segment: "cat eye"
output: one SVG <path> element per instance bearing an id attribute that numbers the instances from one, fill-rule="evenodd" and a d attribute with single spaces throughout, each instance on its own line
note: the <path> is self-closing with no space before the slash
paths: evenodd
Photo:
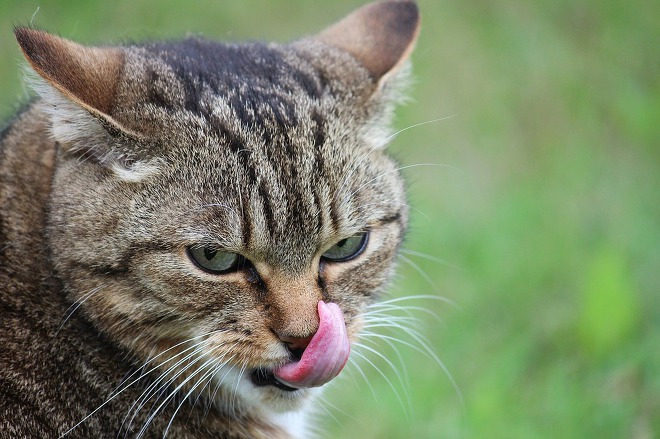
<path id="1" fill-rule="evenodd" d="M 198 267 L 213 274 L 224 274 L 235 270 L 245 258 L 236 253 L 216 249 L 212 247 L 205 246 L 203 247 L 189 247 L 187 251 L 190 258 Z"/>
<path id="2" fill-rule="evenodd" d="M 368 239 L 369 233 L 365 231 L 344 239 L 338 242 L 321 255 L 323 258 L 329 261 L 337 262 L 346 261 L 354 258 L 360 254 L 365 249 Z"/>

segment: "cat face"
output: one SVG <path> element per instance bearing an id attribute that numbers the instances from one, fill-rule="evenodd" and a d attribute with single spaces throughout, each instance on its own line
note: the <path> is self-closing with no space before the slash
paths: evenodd
<path id="1" fill-rule="evenodd" d="M 414 42 L 418 25 L 416 8 L 409 2 L 392 2 L 399 12 L 383 11 L 371 34 L 398 41 L 400 49 L 375 49 L 346 41 L 346 19 L 353 32 L 355 21 L 373 17 L 375 10 L 359 11 L 316 37 L 285 45 L 265 44 L 225 45 L 198 39 L 103 49 L 88 49 L 41 32 L 19 29 L 16 34 L 28 59 L 45 81 L 36 86 L 50 115 L 52 135 L 59 144 L 48 222 L 49 247 L 71 299 L 82 303 L 82 312 L 103 332 L 149 368 L 156 368 L 163 384 L 216 400 L 236 399 L 235 410 L 261 406 L 283 411 L 301 406 L 316 386 L 325 383 L 340 371 L 348 351 L 331 358 L 326 349 L 341 349 L 342 339 L 355 340 L 362 326 L 361 314 L 388 282 L 408 219 L 403 183 L 395 164 L 383 151 L 400 66 Z M 77 69 L 76 79 L 67 76 L 73 64 Z M 315 371 L 301 373 L 303 363 Z"/>

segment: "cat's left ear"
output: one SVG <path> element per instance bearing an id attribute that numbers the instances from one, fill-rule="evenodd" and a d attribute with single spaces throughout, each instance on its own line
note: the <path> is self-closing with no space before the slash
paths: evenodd
<path id="1" fill-rule="evenodd" d="M 317 35 L 318 40 L 348 52 L 367 69 L 371 76 L 378 84 L 380 88 L 405 63 L 413 49 L 420 30 L 420 16 L 418 8 L 414 1 L 406 0 L 393 0 L 368 4 L 355 11 Z"/>

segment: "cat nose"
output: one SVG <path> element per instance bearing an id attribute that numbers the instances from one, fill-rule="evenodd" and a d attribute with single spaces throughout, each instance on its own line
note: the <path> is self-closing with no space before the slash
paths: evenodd
<path id="1" fill-rule="evenodd" d="M 279 334 L 278 335 L 279 339 L 286 344 L 288 349 L 292 351 L 303 351 L 309 344 L 313 336 L 312 335 L 305 337 L 297 337 Z"/>
<path id="2" fill-rule="evenodd" d="M 287 348 L 295 361 L 300 361 L 305 350 L 309 344 L 313 336 L 301 337 L 296 337 L 278 334 L 278 336 L 282 342 L 284 342 Z"/>

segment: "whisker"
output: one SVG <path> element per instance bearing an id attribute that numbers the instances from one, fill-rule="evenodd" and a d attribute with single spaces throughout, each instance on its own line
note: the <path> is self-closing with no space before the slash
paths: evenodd
<path id="1" fill-rule="evenodd" d="M 225 379 L 230 372 L 230 369 L 227 369 L 224 374 L 217 383 L 211 396 L 205 415 L 206 415 L 211 408 L 211 405 L 215 399 L 218 392 L 224 382 Z M 236 357 L 235 356 L 234 354 L 230 359 L 231 360 Z M 217 373 L 221 373 L 221 370 L 218 370 Z"/>
<path id="2" fill-rule="evenodd" d="M 172 346 L 146 361 L 137 370 L 132 373 L 120 384 L 115 392 L 119 390 L 125 382 L 131 379 L 135 375 L 144 370 L 148 364 L 153 362 L 160 357 L 166 354 L 172 350 L 189 343 L 194 340 L 201 338 L 205 338 L 218 333 L 227 332 L 224 330 L 215 330 L 210 332 L 187 339 Z M 190 350 L 194 349 L 207 341 L 204 340 L 190 346 L 178 353 L 168 358 L 151 369 L 149 371 L 141 373 L 140 377 L 125 386 L 127 388 L 150 373 L 158 369 L 168 362 L 171 361 Z M 121 390 L 122 392 L 125 388 Z"/>
<path id="3" fill-rule="evenodd" d="M 321 396 L 319 396 L 320 402 L 322 402 L 316 405 L 316 406 L 320 408 L 335 421 L 338 425 L 343 427 L 343 425 L 339 418 L 334 415 L 331 410 L 330 410 L 323 405 L 329 405 L 332 409 L 333 409 L 338 411 L 344 415 L 345 416 L 350 416 L 345 413 L 332 404 L 328 402 L 329 401 Z"/>
<path id="4" fill-rule="evenodd" d="M 244 362 L 241 366 L 241 368 L 237 377 L 233 392 L 231 395 L 231 412 L 232 414 L 236 412 L 236 402 L 238 394 L 238 389 L 239 385 L 247 366 L 248 365 Z"/>
<path id="5" fill-rule="evenodd" d="M 354 416 L 343 410 L 336 405 L 332 403 L 326 398 L 325 398 L 323 394 L 321 394 L 317 397 L 325 404 L 329 406 L 334 410 L 338 412 L 342 415 L 350 419 L 356 420 L 357 421 L 359 419 Z M 339 424 L 341 425 L 341 421 Z"/>
<path id="6" fill-rule="evenodd" d="M 423 211 L 416 207 L 408 205 L 409 209 L 416 211 L 418 213 L 428 221 L 432 221 L 432 219 L 426 214 Z"/>
<path id="7" fill-rule="evenodd" d="M 103 289 L 106 285 L 101 285 L 94 288 L 84 295 L 81 299 L 74 302 L 65 312 L 63 320 L 55 334 L 56 337 L 65 324 L 71 317 L 83 304 L 85 302 L 94 295 Z"/>
<path id="8" fill-rule="evenodd" d="M 158 407 L 154 410 L 152 412 L 143 425 L 136 438 L 142 437 L 153 420 L 164 407 L 169 402 L 173 400 L 181 389 L 186 386 L 188 382 L 196 377 L 200 373 L 206 369 L 209 365 L 214 363 L 215 359 L 209 359 L 193 371 L 190 376 L 186 378 L 179 384 L 178 384 L 174 390 L 170 391 L 168 395 Z M 171 420 L 168 426 L 168 430 L 171 424 Z M 166 429 L 165 434 L 168 433 Z"/>
<path id="9" fill-rule="evenodd" d="M 161 375 L 161 376 L 149 385 L 136 400 L 129 409 L 122 425 L 126 422 L 126 417 L 132 412 L 133 414 L 128 422 L 126 431 L 128 432 L 134 420 L 137 415 L 152 397 L 166 391 L 171 384 L 180 376 L 195 366 L 195 361 L 187 363 L 183 368 L 177 369 L 179 365 L 195 357 L 204 350 L 204 346 L 200 346 L 180 360 L 175 364 L 167 368 Z M 156 397 L 149 412 L 151 413 L 159 398 Z M 171 371 L 175 371 L 174 375 L 170 376 Z"/>
<path id="10" fill-rule="evenodd" d="M 192 350 L 192 351 L 162 371 L 160 376 L 148 386 L 129 409 L 129 413 L 139 401 L 145 401 L 153 394 L 158 392 L 167 386 L 168 383 L 177 378 L 180 374 L 185 372 L 188 368 L 193 366 L 194 362 L 187 365 L 183 370 L 179 370 L 173 377 L 168 377 L 171 371 L 177 370 L 179 366 L 204 351 L 206 342 L 207 344 L 209 339 L 205 339 L 191 346 L 180 353 L 173 356 L 153 367 L 150 371 L 142 375 L 137 379 L 139 380 L 148 374 L 156 370 L 160 369 L 166 364 L 188 351 Z M 159 383 L 164 380 L 166 380 L 166 383 L 159 387 Z M 136 410 L 137 413 L 144 404 L 140 404 Z"/>
<path id="11" fill-rule="evenodd" d="M 233 354 L 227 358 L 228 354 L 240 343 L 236 342 L 230 346 L 225 348 L 225 352 L 218 358 L 217 357 L 217 362 L 213 369 L 213 372 L 210 376 L 205 386 L 198 393 L 197 397 L 192 406 L 196 405 L 206 387 L 210 385 L 214 378 L 229 362 L 233 360 L 237 355 Z M 206 409 L 205 409 L 203 417 L 207 415 L 217 391 L 219 390 L 219 388 L 227 374 L 226 372 L 222 379 L 216 384 L 214 391 L 210 395 Z"/>
<path id="12" fill-rule="evenodd" d="M 385 308 L 378 310 L 373 310 L 364 315 L 365 321 L 379 321 L 385 318 L 389 321 L 397 321 L 410 323 L 417 326 L 421 325 L 421 322 L 419 318 L 413 316 L 413 311 L 416 312 L 426 314 L 430 316 L 438 322 L 442 322 L 442 320 L 437 313 L 429 309 L 416 306 L 407 306 L 399 308 L 394 307 L 390 308 Z M 394 312 L 407 314 L 405 316 L 389 314 Z"/>
<path id="13" fill-rule="evenodd" d="M 394 309 L 374 310 L 363 316 L 363 320 L 366 322 L 378 322 L 383 320 L 409 323 L 412 325 L 420 325 L 420 321 L 419 318 L 413 317 L 410 309 L 400 309 L 402 310 Z M 431 316 L 438 317 L 433 311 L 424 309 L 420 307 L 420 312 L 427 311 Z M 397 311 L 408 315 L 395 315 L 390 313 Z M 418 307 L 410 307 L 414 309 Z"/>
<path id="14" fill-rule="evenodd" d="M 188 348 L 184 352 L 194 348 L 193 352 L 190 353 L 162 372 L 160 377 L 150 384 L 130 407 L 122 425 L 127 425 L 127 432 L 137 415 L 151 398 L 155 396 L 152 408 L 148 411 L 151 412 L 162 394 L 167 390 L 169 386 L 173 383 L 183 374 L 192 368 L 197 366 L 198 361 L 191 361 L 182 368 L 178 369 L 181 364 L 193 358 L 206 351 L 206 344 L 212 341 L 209 339 L 205 339 Z M 171 360 L 167 360 L 155 367 L 158 368 Z M 133 411 L 131 419 L 127 421 L 127 417 Z M 228 332 L 224 330 L 211 331 L 214 332 Z M 171 371 L 176 371 L 172 376 Z M 218 348 L 218 345 L 212 349 Z"/>
<path id="15" fill-rule="evenodd" d="M 363 378 L 370 390 L 375 400 L 377 398 L 375 390 L 368 379 L 366 375 L 362 370 L 360 366 L 354 359 L 354 357 L 350 356 L 349 357 L 349 363 L 353 365 L 357 370 Z"/>
<path id="16" fill-rule="evenodd" d="M 454 307 L 459 308 L 457 304 L 453 301 L 445 297 L 441 296 L 433 295 L 422 294 L 418 295 L 408 295 L 385 300 L 369 305 L 369 308 L 376 307 L 383 305 L 408 301 L 421 300 L 434 300 L 446 303 Z"/>
<path id="17" fill-rule="evenodd" d="M 420 266 L 415 263 L 409 258 L 400 253 L 399 258 L 405 262 L 415 270 L 429 285 L 434 291 L 438 290 L 437 286 L 428 274 L 422 270 Z"/>
<path id="18" fill-rule="evenodd" d="M 408 419 L 409 415 L 408 411 L 396 388 L 391 381 L 383 371 L 373 362 L 367 357 L 355 349 L 354 354 L 358 356 L 368 363 L 373 368 L 379 373 L 388 384 L 392 390 L 400 404 L 404 412 L 405 417 Z"/>
<path id="19" fill-rule="evenodd" d="M 446 116 L 417 123 L 406 127 L 398 131 L 386 138 L 385 142 L 388 142 L 395 137 L 404 132 L 417 127 L 429 124 L 447 120 L 453 118 L 457 116 L 457 113 L 452 115 Z"/>
<path id="20" fill-rule="evenodd" d="M 430 347 L 424 340 L 424 337 L 415 334 L 416 331 L 412 330 L 408 332 L 416 342 L 420 344 L 421 348 L 411 343 L 405 341 L 398 338 L 382 334 L 375 333 L 367 331 L 363 331 L 363 335 L 379 338 L 385 338 L 407 346 L 433 360 L 443 371 L 450 381 L 462 405 L 464 406 L 464 400 L 461 392 L 455 380 L 444 363 L 440 360 Z M 380 326 L 389 326 L 385 324 L 380 325 L 374 325 L 371 327 Z"/>
<path id="21" fill-rule="evenodd" d="M 439 264 L 453 269 L 463 271 L 461 267 L 450 263 L 444 259 L 439 258 L 428 254 L 416 251 L 409 249 L 401 249 L 401 252 L 404 253 L 422 258 Z"/>
<path id="22" fill-rule="evenodd" d="M 429 340 L 415 328 L 398 323 L 394 322 L 380 322 L 376 323 L 371 323 L 367 329 L 382 327 L 385 328 L 395 328 L 401 331 L 406 333 L 415 335 L 425 342 L 425 343 L 429 345 L 431 344 Z"/>
<path id="23" fill-rule="evenodd" d="M 355 341 L 354 345 L 362 349 L 368 350 L 370 352 L 385 361 L 394 372 L 398 379 L 404 394 L 407 404 L 407 410 L 404 409 L 407 416 L 412 410 L 412 404 L 409 393 L 407 390 L 407 382 L 403 380 L 403 378 L 397 368 L 388 358 L 378 351 L 362 343 L 356 342 Z M 390 383 L 390 386 L 394 389 L 393 383 Z M 403 406 L 403 403 L 400 399 L 400 401 Z M 386 379 L 388 382 L 390 381 Z"/>
<path id="24" fill-rule="evenodd" d="M 220 363 L 220 365 L 227 364 L 223 361 L 223 357 L 215 359 L 210 359 L 207 363 L 211 362 L 211 366 L 197 381 L 186 394 L 181 401 L 173 413 L 162 437 L 165 438 L 173 422 L 175 417 L 183 405 L 188 399 L 200 384 L 208 378 L 208 380 L 204 387 L 206 387 L 217 371 L 217 368 Z M 194 406 L 199 398 L 203 389 L 198 393 L 198 397 L 193 405 Z M 206 368 L 206 363 L 200 368 L 201 369 Z"/>
<path id="25" fill-rule="evenodd" d="M 345 370 L 344 376 L 345 376 L 349 377 L 355 386 L 356 387 L 360 386 L 359 385 L 359 384 L 352 369 L 353 368 L 347 367 L 343 370 Z M 331 381 L 328 385 L 332 385 L 336 383 L 335 381 Z M 353 364 L 350 360 L 350 356 L 349 359 L 349 364 Z"/>
<path id="26" fill-rule="evenodd" d="M 397 348 L 392 341 L 385 339 L 381 339 L 377 341 L 372 338 L 366 337 L 360 337 L 360 340 L 367 343 L 371 343 L 379 347 L 378 342 L 382 342 L 386 344 L 391 350 L 396 355 L 402 370 L 404 379 L 406 383 L 410 382 L 409 376 L 405 361 Z"/>
<path id="27" fill-rule="evenodd" d="M 62 434 L 59 438 L 63 438 L 84 422 L 130 387 L 139 381 L 145 376 L 157 369 L 159 367 L 155 367 L 145 374 L 142 374 L 136 379 L 124 387 L 119 386 L 117 390 L 112 393 L 110 397 L 99 406 L 88 414 L 84 418 Z M 222 330 L 216 330 L 205 334 L 194 337 L 179 343 L 162 352 L 155 357 L 147 361 L 143 367 L 139 368 L 128 377 L 127 377 L 125 381 L 129 380 L 133 376 L 141 371 L 148 363 L 165 354 L 175 348 L 196 339 L 203 337 L 208 337 L 208 336 L 218 332 L 222 332 Z M 179 355 L 178 353 L 175 357 Z"/>
<path id="28" fill-rule="evenodd" d="M 455 117 L 455 115 L 443 117 L 425 121 L 411 125 L 399 130 L 385 138 L 382 142 L 372 147 L 362 156 L 355 162 L 348 174 L 344 177 L 338 193 L 343 189 L 350 178 L 367 158 L 370 154 L 386 146 L 388 142 L 400 134 L 417 127 L 446 120 Z"/>

